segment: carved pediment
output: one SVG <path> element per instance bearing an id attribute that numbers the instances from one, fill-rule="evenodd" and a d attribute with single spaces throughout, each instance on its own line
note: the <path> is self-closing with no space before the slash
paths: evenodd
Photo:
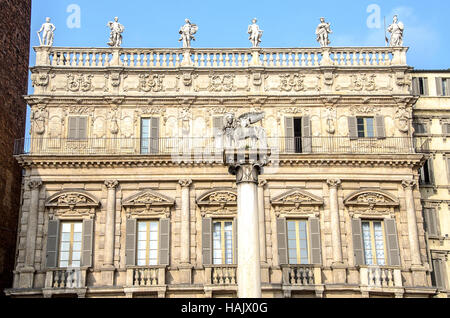
<path id="1" fill-rule="evenodd" d="M 201 210 L 202 217 L 209 216 L 234 216 L 237 212 L 237 192 L 231 189 L 214 189 L 201 195 L 196 201 Z"/>
<path id="2" fill-rule="evenodd" d="M 99 200 L 93 195 L 82 190 L 67 190 L 55 194 L 48 198 L 45 204 L 46 207 L 57 208 L 68 208 L 72 210 L 76 208 L 91 208 L 98 207 L 100 204 Z"/>
<path id="3" fill-rule="evenodd" d="M 363 190 L 357 192 L 350 195 L 344 200 L 344 204 L 350 206 L 366 206 L 373 207 L 377 206 L 388 207 L 394 207 L 399 205 L 398 200 L 390 194 L 382 191 L 374 190 Z"/>
<path id="4" fill-rule="evenodd" d="M 141 192 L 130 197 L 123 201 L 123 206 L 126 207 L 151 206 L 171 206 L 175 205 L 175 201 L 172 199 L 166 196 L 152 190 L 145 190 Z"/>
<path id="5" fill-rule="evenodd" d="M 303 205 L 312 206 L 319 206 L 323 205 L 323 199 L 316 196 L 303 190 L 297 189 L 293 189 L 270 200 L 273 206 L 294 206 L 298 207 Z"/>

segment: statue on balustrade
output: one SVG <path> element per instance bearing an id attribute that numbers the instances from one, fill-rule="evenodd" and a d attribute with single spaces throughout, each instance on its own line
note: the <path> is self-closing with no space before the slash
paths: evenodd
<path id="1" fill-rule="evenodd" d="M 54 24 L 50 23 L 51 19 L 47 17 L 46 21 L 43 25 L 42 23 L 41 29 L 37 32 L 41 46 L 51 46 L 53 45 L 54 37 L 54 32 L 56 28 Z M 43 32 L 42 38 L 41 39 L 40 33 Z"/>
<path id="2" fill-rule="evenodd" d="M 323 18 L 320 18 L 320 23 L 316 29 L 317 41 L 320 43 L 321 47 L 326 47 L 331 43 L 329 39 L 329 34 L 333 33 L 330 27 L 330 23 L 325 22 L 325 18 L 321 17 Z"/>
<path id="3" fill-rule="evenodd" d="M 252 148 L 256 146 L 258 141 L 260 142 L 260 148 L 267 148 L 267 134 L 264 128 L 250 125 L 257 123 L 262 120 L 265 116 L 264 112 L 250 112 L 242 115 L 236 119 L 235 115 L 230 113 L 226 114 L 224 118 L 224 126 L 223 130 L 224 134 L 224 143 L 225 147 L 233 147 L 233 143 L 236 148 L 240 149 L 245 147 L 242 142 L 248 139 L 251 139 L 251 143 L 249 146 Z"/>
<path id="4" fill-rule="evenodd" d="M 257 20 L 256 18 L 252 20 L 252 24 L 248 26 L 248 34 L 250 34 L 249 39 L 251 41 L 252 45 L 254 48 L 259 47 L 260 43 L 261 43 L 261 39 L 264 31 L 260 30 L 259 26 L 256 24 Z"/>
<path id="5" fill-rule="evenodd" d="M 185 19 L 185 25 L 182 26 L 179 31 L 180 37 L 179 42 L 183 41 L 183 48 L 190 48 L 191 46 L 191 42 L 192 40 L 196 40 L 194 36 L 197 32 L 198 31 L 198 27 L 196 24 L 192 24 L 189 19 Z"/>
<path id="6" fill-rule="evenodd" d="M 113 22 L 108 22 L 107 26 L 111 29 L 110 38 L 110 42 L 106 43 L 110 46 L 113 47 L 120 47 L 122 43 L 122 33 L 124 32 L 125 28 L 123 25 L 118 22 L 119 18 L 115 17 Z"/>
<path id="7" fill-rule="evenodd" d="M 391 38 L 389 43 L 391 47 L 399 47 L 403 46 L 403 41 L 404 25 L 403 23 L 398 21 L 398 17 L 396 14 L 393 18 L 393 24 L 390 25 L 387 30 L 391 34 Z"/>

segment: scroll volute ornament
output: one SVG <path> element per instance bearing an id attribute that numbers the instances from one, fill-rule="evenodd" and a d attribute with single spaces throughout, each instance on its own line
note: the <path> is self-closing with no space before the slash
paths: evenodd
<path id="1" fill-rule="evenodd" d="M 115 189 L 119 184 L 120 183 L 116 180 L 108 180 L 104 182 L 105 186 L 109 189 Z"/>

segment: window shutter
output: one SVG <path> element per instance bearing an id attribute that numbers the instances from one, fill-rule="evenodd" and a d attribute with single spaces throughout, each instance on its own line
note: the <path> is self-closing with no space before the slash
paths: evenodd
<path id="1" fill-rule="evenodd" d="M 356 117 L 355 117 L 348 117 L 349 135 L 351 140 L 359 139 L 358 138 L 357 119 Z"/>
<path id="2" fill-rule="evenodd" d="M 286 219 L 284 218 L 278 218 L 277 221 L 277 236 L 278 242 L 279 264 L 282 265 L 286 265 L 289 263 L 288 260 L 287 239 L 286 223 Z"/>
<path id="3" fill-rule="evenodd" d="M 424 95 L 427 96 L 429 96 L 429 91 L 428 78 L 423 78 L 423 79 Z"/>
<path id="4" fill-rule="evenodd" d="M 136 239 L 137 221 L 134 219 L 128 219 L 126 222 L 126 265 L 129 266 L 135 266 L 136 264 Z"/>
<path id="5" fill-rule="evenodd" d="M 221 135 L 221 133 L 223 129 L 223 120 L 224 120 L 223 116 L 217 116 L 213 117 L 213 135 L 216 136 Z"/>
<path id="6" fill-rule="evenodd" d="M 233 231 L 234 237 L 233 235 L 234 245 L 234 264 L 238 264 L 238 238 L 237 234 L 238 228 L 238 222 L 237 218 L 234 218 L 233 221 Z"/>
<path id="7" fill-rule="evenodd" d="M 305 116 L 303 117 L 302 118 L 302 143 L 303 147 L 302 151 L 305 153 L 309 153 L 312 152 L 312 131 L 311 120 L 309 116 Z"/>
<path id="8" fill-rule="evenodd" d="M 385 118 L 382 116 L 376 116 L 375 119 L 376 128 L 376 132 L 377 138 L 382 139 L 386 138 L 385 122 Z"/>
<path id="9" fill-rule="evenodd" d="M 436 259 L 432 261 L 433 265 L 434 277 L 435 283 L 435 287 L 436 287 L 440 290 L 445 290 L 445 285 L 444 278 L 443 265 L 441 260 L 437 259 Z"/>
<path id="10" fill-rule="evenodd" d="M 68 139 L 77 139 L 77 130 L 78 122 L 77 117 L 69 117 L 68 120 Z"/>
<path id="11" fill-rule="evenodd" d="M 158 154 L 159 152 L 159 118 L 155 117 L 152 117 L 151 120 L 151 130 L 150 135 L 151 143 L 150 141 L 151 146 L 151 150 L 150 153 L 153 154 Z"/>
<path id="12" fill-rule="evenodd" d="M 86 139 L 87 137 L 87 117 L 78 117 L 78 130 L 78 139 Z"/>
<path id="13" fill-rule="evenodd" d="M 47 259 L 47 268 L 53 268 L 57 267 L 58 262 L 57 258 L 58 256 L 58 252 L 59 234 L 60 224 L 59 220 L 49 220 L 48 222 L 47 245 L 47 251 L 46 255 Z"/>
<path id="14" fill-rule="evenodd" d="M 424 215 L 426 227 L 427 233 L 428 231 L 429 236 L 435 236 L 433 237 L 439 236 L 438 230 L 437 215 L 435 210 L 433 209 L 424 209 Z"/>
<path id="15" fill-rule="evenodd" d="M 359 219 L 352 219 L 352 227 L 353 245 L 355 260 L 355 265 L 364 265 L 365 263 L 364 252 L 363 248 L 362 233 L 361 220 Z"/>
<path id="16" fill-rule="evenodd" d="M 389 257 L 389 265 L 392 266 L 399 266 L 401 265 L 400 260 L 400 252 L 397 233 L 395 221 L 394 219 L 386 219 L 385 222 L 385 226 L 387 245 L 387 249 Z"/>
<path id="17" fill-rule="evenodd" d="M 203 265 L 212 265 L 212 219 L 210 218 L 203 218 L 202 223 L 202 247 Z"/>
<path id="18" fill-rule="evenodd" d="M 318 265 L 322 264 L 321 253 L 320 227 L 320 222 L 319 218 L 310 218 L 309 221 L 310 246 L 310 253 L 311 257 L 310 260 L 311 264 L 318 264 Z"/>
<path id="19" fill-rule="evenodd" d="M 436 92 L 437 96 L 443 96 L 442 82 L 442 78 L 436 77 Z"/>
<path id="20" fill-rule="evenodd" d="M 428 166 L 428 170 L 430 183 L 431 185 L 435 185 L 434 168 L 433 164 L 433 160 L 431 157 L 427 162 Z"/>
<path id="21" fill-rule="evenodd" d="M 294 131 L 294 118 L 292 117 L 286 117 L 285 120 L 285 133 L 286 151 L 287 153 L 291 153 L 295 152 L 295 148 Z"/>
<path id="22" fill-rule="evenodd" d="M 159 238 L 160 242 L 158 243 L 160 244 L 159 249 L 159 264 L 162 265 L 166 265 L 168 266 L 170 262 L 169 256 L 170 238 L 170 219 L 166 218 L 162 219 L 160 219 Z"/>
<path id="23" fill-rule="evenodd" d="M 412 94 L 416 96 L 419 95 L 420 95 L 420 89 L 419 82 L 419 78 L 413 78 L 412 81 Z"/>
<path id="24" fill-rule="evenodd" d="M 447 174 L 448 182 L 450 185 L 450 158 L 447 158 Z"/>
<path id="25" fill-rule="evenodd" d="M 84 267 L 92 267 L 93 244 L 93 233 L 94 221 L 90 219 L 88 220 L 84 220 L 83 223 L 83 248 L 81 266 Z"/>

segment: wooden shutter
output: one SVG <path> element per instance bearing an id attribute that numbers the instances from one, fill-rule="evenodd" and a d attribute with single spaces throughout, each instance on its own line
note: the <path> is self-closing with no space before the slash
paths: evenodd
<path id="1" fill-rule="evenodd" d="M 292 117 L 285 117 L 285 141 L 286 145 L 285 145 L 287 154 L 288 153 L 293 153 L 295 152 L 294 127 L 294 118 Z"/>
<path id="2" fill-rule="evenodd" d="M 357 122 L 357 118 L 355 117 L 348 117 L 348 121 L 349 133 L 350 139 L 353 140 L 358 139 L 358 133 Z"/>
<path id="3" fill-rule="evenodd" d="M 400 252 L 396 227 L 395 220 L 393 219 L 385 219 L 385 227 L 386 235 L 387 249 L 389 260 L 389 265 L 392 266 L 399 266 L 401 265 L 400 260 Z"/>
<path id="4" fill-rule="evenodd" d="M 68 139 L 76 139 L 78 138 L 77 133 L 78 121 L 77 117 L 69 117 L 68 120 Z"/>
<path id="5" fill-rule="evenodd" d="M 310 255 L 311 255 L 310 259 L 310 263 L 313 264 L 322 264 L 321 251 L 320 228 L 320 222 L 319 218 L 311 218 L 309 219 L 309 223 Z"/>
<path id="6" fill-rule="evenodd" d="M 433 160 L 431 157 L 430 159 L 428 159 L 426 164 L 428 165 L 428 171 L 430 183 L 431 185 L 435 185 L 434 169 Z"/>
<path id="7" fill-rule="evenodd" d="M 223 129 L 223 116 L 217 116 L 213 117 L 213 134 L 214 136 L 221 135 L 221 133 Z"/>
<path id="8" fill-rule="evenodd" d="M 90 219 L 88 220 L 83 220 L 83 241 L 81 265 L 83 267 L 92 267 L 93 245 L 93 239 L 94 221 Z"/>
<path id="9" fill-rule="evenodd" d="M 434 278 L 436 287 L 440 290 L 444 290 L 446 287 L 445 281 L 444 276 L 445 278 L 443 264 L 442 260 L 438 259 L 436 259 L 432 261 L 433 265 Z"/>
<path id="10" fill-rule="evenodd" d="M 78 139 L 86 139 L 87 137 L 87 117 L 78 117 L 78 130 Z"/>
<path id="11" fill-rule="evenodd" d="M 449 127 L 450 125 L 447 123 L 443 123 L 442 126 L 442 134 L 446 136 L 449 134 Z"/>
<path id="12" fill-rule="evenodd" d="M 134 219 L 128 219 L 126 222 L 126 265 L 129 266 L 135 266 L 136 264 L 136 241 L 137 221 Z"/>
<path id="13" fill-rule="evenodd" d="M 435 78 L 436 82 L 436 92 L 437 96 L 443 96 L 442 82 L 442 78 L 437 77 Z"/>
<path id="14" fill-rule="evenodd" d="M 420 89 L 419 82 L 419 78 L 413 78 L 412 81 L 412 94 L 416 96 L 419 95 L 420 95 Z"/>
<path id="15" fill-rule="evenodd" d="M 235 218 L 233 220 L 233 229 L 234 251 L 234 264 L 238 264 L 238 237 L 237 233 L 238 229 L 238 220 L 239 219 Z"/>
<path id="16" fill-rule="evenodd" d="M 203 265 L 212 265 L 212 219 L 210 218 L 203 218 L 202 223 L 202 247 Z"/>
<path id="17" fill-rule="evenodd" d="M 375 118 L 376 130 L 376 134 L 377 138 L 381 139 L 386 138 L 385 121 L 385 120 L 384 116 L 376 116 Z"/>
<path id="18" fill-rule="evenodd" d="M 450 158 L 447 158 L 447 174 L 448 182 L 450 185 Z"/>
<path id="19" fill-rule="evenodd" d="M 151 147 L 150 152 L 152 154 L 158 154 L 159 152 L 159 118 L 155 117 L 151 117 L 150 143 Z"/>
<path id="20" fill-rule="evenodd" d="M 59 236 L 60 224 L 59 220 L 49 220 L 48 223 L 47 241 L 47 245 L 46 262 L 47 268 L 54 268 L 58 266 L 58 250 Z"/>
<path id="21" fill-rule="evenodd" d="M 278 244 L 279 264 L 281 265 L 285 265 L 289 264 L 288 259 L 287 237 L 286 224 L 286 219 L 284 218 L 277 218 L 277 234 Z"/>
<path id="22" fill-rule="evenodd" d="M 168 266 L 170 262 L 169 254 L 170 240 L 170 219 L 166 218 L 162 219 L 160 219 L 159 234 L 159 265 L 164 265 Z"/>
<path id="23" fill-rule="evenodd" d="M 423 78 L 423 84 L 424 94 L 422 95 L 429 96 L 429 89 L 428 78 Z"/>
<path id="24" fill-rule="evenodd" d="M 433 236 L 435 237 L 439 236 L 438 230 L 437 215 L 435 210 L 433 209 L 424 209 L 424 216 L 426 228 L 427 233 L 428 231 L 429 236 Z"/>
<path id="25" fill-rule="evenodd" d="M 312 151 L 312 131 L 311 120 L 309 116 L 303 116 L 302 119 L 302 149 L 303 153 L 311 153 Z"/>
<path id="26" fill-rule="evenodd" d="M 355 260 L 355 265 L 363 265 L 365 264 L 365 260 L 363 247 L 362 232 L 361 220 L 359 219 L 352 219 L 352 227 L 353 245 Z"/>

